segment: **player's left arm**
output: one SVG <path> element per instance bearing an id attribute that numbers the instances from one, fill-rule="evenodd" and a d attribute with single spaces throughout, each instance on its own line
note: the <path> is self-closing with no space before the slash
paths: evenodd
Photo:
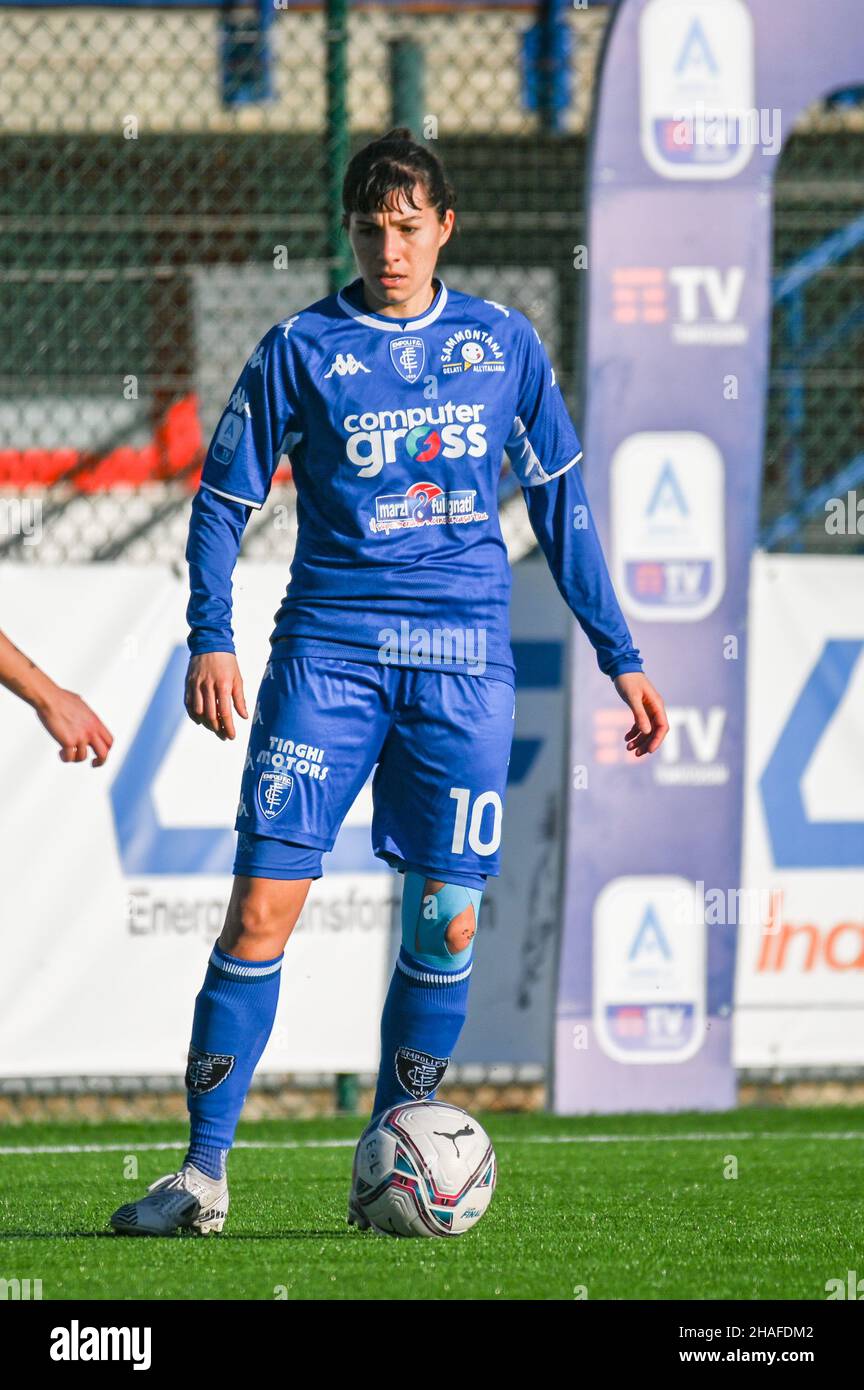
<path id="1" fill-rule="evenodd" d="M 612 584 L 585 489 L 580 466 L 583 452 L 546 353 L 531 327 L 522 362 L 518 411 L 506 452 L 521 484 L 532 528 L 543 551 L 558 588 L 594 648 L 601 671 L 612 679 L 619 694 L 635 718 L 625 737 L 626 746 L 638 756 L 656 751 L 669 729 L 662 698 L 644 673 L 641 656 L 635 646 Z"/>

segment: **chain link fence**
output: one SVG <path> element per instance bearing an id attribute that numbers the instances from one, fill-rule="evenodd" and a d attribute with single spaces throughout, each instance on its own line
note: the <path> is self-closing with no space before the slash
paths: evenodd
<path id="1" fill-rule="evenodd" d="M 767 549 L 837 554 L 863 551 L 864 535 L 827 533 L 825 501 L 856 487 L 864 495 L 864 109 L 864 94 L 837 110 L 829 104 L 804 115 L 784 147 L 775 186 L 774 301 L 762 501 L 762 539 Z"/>
<path id="2" fill-rule="evenodd" d="M 324 7 L 283 1 L 262 29 L 250 12 L 202 8 L 0 8 L 0 35 L 6 60 L 0 88 L 0 484 L 0 559 L 36 563 L 121 559 L 133 562 L 182 562 L 190 500 L 209 438 L 231 385 L 257 338 L 273 323 L 326 291 L 344 248 L 335 251 L 331 231 L 333 112 L 326 93 L 333 41 Z M 460 287 L 516 305 L 533 317 L 550 348 L 576 420 L 581 415 L 579 337 L 585 274 L 573 269 L 573 249 L 585 241 L 586 133 L 608 7 L 561 7 L 555 64 L 532 61 L 532 44 L 542 40 L 542 5 L 349 6 L 344 105 L 351 149 L 409 115 L 443 157 L 459 192 L 459 233 L 445 255 L 442 273 Z M 861 451 L 864 324 L 859 308 L 864 252 L 860 241 L 810 278 L 800 296 L 776 305 L 762 522 L 770 529 L 814 487 L 832 478 Z M 855 103 L 809 112 L 789 142 L 778 173 L 775 263 L 778 273 L 864 213 L 864 117 Z M 246 531 L 244 555 L 289 558 L 294 542 L 272 515 L 294 516 L 290 471 L 282 467 L 267 506 Z M 518 521 L 525 508 L 503 472 L 502 516 L 514 559 L 530 542 Z M 784 542 L 816 549 L 826 540 L 822 517 Z"/>

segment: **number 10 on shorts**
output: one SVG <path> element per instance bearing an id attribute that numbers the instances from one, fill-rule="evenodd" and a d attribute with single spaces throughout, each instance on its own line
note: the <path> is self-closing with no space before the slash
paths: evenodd
<path id="1" fill-rule="evenodd" d="M 502 810 L 501 798 L 497 792 L 491 790 L 478 794 L 471 806 L 471 793 L 469 788 L 452 787 L 449 794 L 457 803 L 451 852 L 460 854 L 464 852 L 466 829 L 469 847 L 478 855 L 490 855 L 499 848 L 501 838 Z M 492 838 L 484 841 L 481 837 L 482 824 L 484 811 L 490 804 L 493 808 Z"/>

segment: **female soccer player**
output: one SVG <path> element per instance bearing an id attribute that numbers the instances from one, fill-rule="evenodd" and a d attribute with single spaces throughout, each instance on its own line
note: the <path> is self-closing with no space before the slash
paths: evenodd
<path id="1" fill-rule="evenodd" d="M 498 522 L 497 484 L 504 451 L 522 486 L 532 524 L 558 585 L 634 717 L 625 745 L 640 757 L 657 749 L 667 729 L 662 700 L 644 674 L 609 578 L 578 468 L 581 449 L 541 341 L 518 310 L 449 289 L 435 275 L 438 254 L 454 230 L 454 196 L 437 157 L 400 128 L 367 146 L 352 159 L 343 184 L 344 221 L 360 274 L 353 284 L 273 326 L 251 354 L 213 437 L 193 506 L 187 553 L 190 568 L 188 714 L 222 739 L 235 737 L 233 710 L 248 719 L 231 627 L 231 576 L 250 511 L 263 507 L 280 455 L 290 455 L 297 492 L 298 533 L 290 580 L 271 638 L 271 653 L 256 701 L 235 826 L 239 833 L 231 900 L 196 1003 L 186 1080 L 192 1134 L 183 1166 L 111 1218 L 118 1232 L 166 1234 L 184 1225 L 202 1233 L 221 1230 L 228 1207 L 226 1159 L 250 1082 L 273 1025 L 284 947 L 338 829 L 374 766 L 372 849 L 403 874 L 402 942 L 381 1022 L 381 1062 L 372 1115 L 400 1101 L 434 1097 L 465 1020 L 474 938 L 485 879 L 496 873 L 515 706 L 514 668 L 509 638 L 510 569 Z M 348 1221 L 368 1225 L 352 1198 Z"/>

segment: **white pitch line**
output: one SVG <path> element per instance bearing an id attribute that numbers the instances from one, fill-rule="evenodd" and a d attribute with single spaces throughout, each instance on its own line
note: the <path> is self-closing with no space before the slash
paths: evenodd
<path id="1" fill-rule="evenodd" d="M 538 1135 L 521 1139 L 516 1136 L 502 1137 L 495 1142 L 520 1142 L 541 1144 L 548 1143 L 651 1143 L 684 1141 L 689 1142 L 705 1142 L 714 1140 L 724 1142 L 740 1139 L 759 1139 L 764 1140 L 777 1139 L 864 1140 L 864 1131 L 836 1132 L 766 1132 L 735 1131 L 727 1133 L 711 1132 L 684 1134 L 631 1136 L 627 1135 Z"/>
<path id="2" fill-rule="evenodd" d="M 495 1144 L 558 1144 L 696 1142 L 730 1142 L 738 1140 L 787 1140 L 864 1141 L 864 1132 L 785 1132 L 763 1133 L 747 1131 L 637 1136 L 612 1134 L 570 1135 L 498 1136 Z M 107 1144 L 8 1146 L 0 1146 L 0 1156 L 105 1153 L 130 1153 L 187 1150 L 187 1141 L 129 1143 L 125 1144 L 115 1143 Z M 250 1150 L 304 1150 L 354 1148 L 356 1139 L 332 1139 L 269 1141 L 238 1141 L 232 1148 Z"/>
<path id="3" fill-rule="evenodd" d="M 150 1142 L 138 1143 L 131 1141 L 126 1144 L 116 1144 L 8 1146 L 0 1147 L 0 1156 L 18 1155 L 107 1153 L 116 1152 L 125 1153 L 152 1152 L 170 1150 L 188 1150 L 188 1142 Z M 233 1149 L 318 1149 L 354 1147 L 357 1140 L 350 1139 L 336 1140 L 282 1141 L 267 1142 L 259 1141 L 239 1141 L 233 1145 Z"/>

